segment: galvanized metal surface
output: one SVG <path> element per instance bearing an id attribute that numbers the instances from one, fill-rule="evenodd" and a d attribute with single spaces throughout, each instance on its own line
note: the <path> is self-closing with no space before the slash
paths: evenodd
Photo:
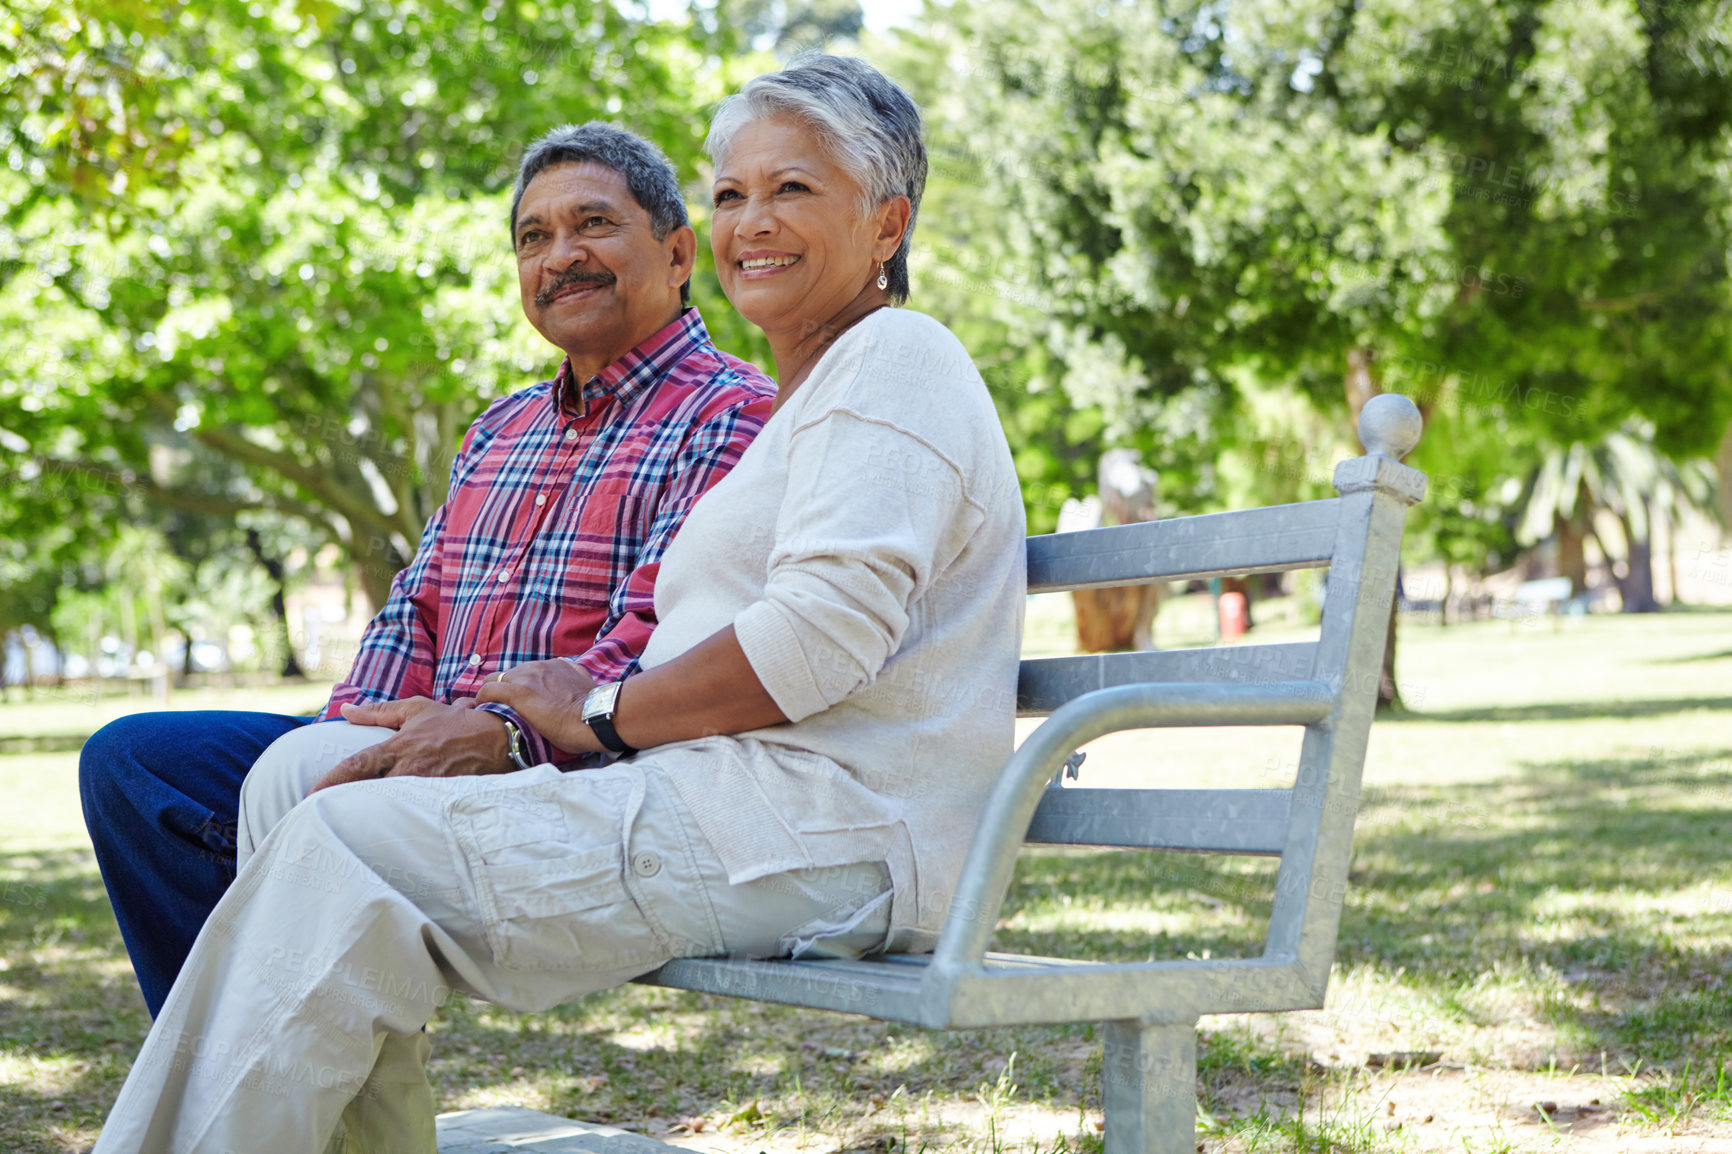
<path id="1" fill-rule="evenodd" d="M 1059 708 L 1022 743 L 1007 763 L 980 817 L 935 955 L 935 968 L 959 971 L 976 963 L 985 952 L 1028 825 L 1046 788 L 1074 749 L 1105 734 L 1133 728 L 1206 726 L 1315 724 L 1326 718 L 1331 710 L 1330 689 L 1324 682 L 1308 681 L 1255 684 L 1201 684 L 1133 685 L 1093 691 Z M 1103 809 L 1112 805 L 1111 791 L 1098 791 Z"/>
<path id="2" fill-rule="evenodd" d="M 1153 789 L 1114 789 L 1103 792 L 1086 788 L 1047 788 L 1040 800 L 1024 841 L 1033 844 L 1133 847 L 1189 852 L 1214 852 L 1277 857 L 1284 848 L 1289 818 L 1290 791 L 1283 789 L 1227 789 L 1207 790 Z"/>
<path id="3" fill-rule="evenodd" d="M 1039 593 L 1228 575 L 1316 567 L 1327 564 L 1338 525 L 1334 499 L 1032 537 L 1028 542 L 1028 592 Z"/>
<path id="4" fill-rule="evenodd" d="M 476 1109 L 439 1115 L 436 1120 L 437 1154 L 588 1154 L 685 1154 L 679 1148 L 616 1127 L 575 1121 L 522 1107 L 507 1106 Z"/>
<path id="5" fill-rule="evenodd" d="M 1328 565 L 1325 608 L 1318 642 L 1024 661 L 1019 682 L 1019 712 L 1051 715 L 1013 754 L 985 805 L 934 955 L 863 961 L 747 961 L 688 959 L 672 962 L 640 981 L 946 1028 L 1089 1021 L 1107 1022 L 1108 1069 L 1149 1070 L 1106 1085 L 1108 1154 L 1163 1154 L 1194 1149 L 1194 1022 L 1202 1014 L 1295 1009 L 1322 1006 L 1344 899 L 1353 824 L 1391 607 L 1406 508 L 1424 496 L 1425 476 L 1397 462 L 1418 441 L 1418 412 L 1406 398 L 1385 394 L 1366 404 L 1359 427 L 1368 454 L 1337 467 L 1338 499 L 1031 538 L 1028 544 L 1031 593 Z M 1019 848 L 1027 841 L 1281 855 L 1262 957 L 1107 964 L 987 953 Z M 1306 727 L 1295 785 L 1287 790 L 1048 789 L 1079 745 L 1131 727 L 1301 724 Z"/>
<path id="6" fill-rule="evenodd" d="M 1197 649 L 1164 650 L 1028 659 L 1020 663 L 1017 703 L 1018 716 L 1043 716 L 1085 692 L 1126 684 L 1187 682 L 1250 682 L 1308 680 L 1312 675 L 1316 645 L 1313 641 L 1269 645 L 1248 644 Z"/>
<path id="7" fill-rule="evenodd" d="M 1106 1022 L 1102 1076 L 1102 1098 L 1108 1123 L 1103 1154 L 1195 1154 L 1195 1122 L 1196 1018 L 1175 1021 L 1121 1020 Z"/>

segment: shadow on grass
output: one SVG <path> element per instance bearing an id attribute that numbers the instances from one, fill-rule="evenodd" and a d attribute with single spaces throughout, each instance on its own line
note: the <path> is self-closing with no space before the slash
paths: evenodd
<path id="1" fill-rule="evenodd" d="M 99 1127 L 149 1027 L 149 1017 L 126 962 L 126 953 L 90 851 L 42 851 L 0 854 L 0 959 L 6 963 L 0 978 L 0 1055 L 22 1065 L 22 1077 L 0 1082 L 0 1148 L 11 1154 L 62 1154 L 68 1148 L 53 1133 Z"/>
<path id="2" fill-rule="evenodd" d="M 938 1133 L 924 1116 L 926 1089 L 946 1100 L 950 1140 L 958 1136 L 953 1105 L 993 1082 L 1008 1055 L 1015 1053 L 1019 1101 L 1073 1101 L 1082 1082 L 1095 1027 L 1030 1028 L 937 1035 L 867 1019 L 632 985 L 600 993 L 541 1014 L 519 1014 L 456 997 L 445 1004 L 430 1026 L 435 1049 L 431 1075 L 443 1110 L 538 1090 L 554 1113 L 652 1131 L 682 1117 L 740 1113 L 742 1136 L 793 1126 L 854 1135 L 857 1148 L 883 1149 L 913 1133 L 915 1147 Z M 93 1134 L 101 1125 L 148 1031 L 149 1021 L 92 857 L 88 851 L 0 853 L 0 1057 L 18 1065 L 0 1088 L 0 1151 L 11 1154 L 65 1154 L 67 1134 Z"/>
<path id="3" fill-rule="evenodd" d="M 1558 1053 L 1598 1070 L 1602 1051 L 1611 1068 L 1693 1065 L 1709 1069 L 1732 1048 L 1732 870 L 1725 847 L 1732 842 L 1732 749 L 1623 758 L 1528 763 L 1514 780 L 1443 787 L 1397 787 L 1368 791 L 1362 802 L 1352 881 L 1340 931 L 1338 963 L 1395 976 L 1461 1025 L 1497 1026 L 1497 999 L 1471 993 L 1484 983 L 1511 983 L 1513 996 L 1557 1031 Z M 1122 852 L 1043 851 L 1025 851 L 994 947 L 1019 952 L 1125 961 L 1154 957 L 1249 956 L 1259 953 L 1271 905 L 1273 876 L 1248 869 L 1243 859 Z M 1097 906 L 1116 906 L 1157 927 L 1166 913 L 1188 908 L 1192 916 L 1169 934 L 1088 927 Z M 1069 927 L 1048 934 L 1016 929 L 1030 914 L 1052 913 L 1067 894 L 1091 898 Z M 1221 926 L 1204 909 L 1234 914 Z"/>
<path id="4" fill-rule="evenodd" d="M 1655 665 L 1666 665 L 1685 664 L 1699 662 L 1732 659 L 1732 648 L 1717 652 L 1686 655 L 1667 658 L 1657 658 L 1649 660 L 1644 664 Z"/>
<path id="5" fill-rule="evenodd" d="M 1504 782 L 1372 790 L 1364 799 L 1339 954 L 1342 967 L 1387 974 L 1461 1024 L 1497 1026 L 1498 1000 L 1475 999 L 1481 981 L 1517 983 L 1513 994 L 1557 1034 L 1560 1064 L 1574 1054 L 1588 1069 L 1662 1065 L 1708 1067 L 1732 1048 L 1732 900 L 1716 901 L 1732 884 L 1724 846 L 1732 842 L 1732 749 L 1679 755 L 1533 762 Z M 1099 1045 L 1092 1025 L 938 1034 L 857 1018 L 632 985 L 533 1016 L 455 1000 L 434 1020 L 434 1078 L 444 1109 L 531 1090 L 555 1113 L 630 1126 L 694 1115 L 742 1117 L 737 1129 L 766 1135 L 787 1124 L 868 1143 L 920 1125 L 921 1093 L 964 1104 L 1014 1050 L 1023 1100 L 1098 1107 Z M 0 1050 L 44 1063 L 39 1074 L 0 1087 L 0 1150 L 53 1151 L 52 1127 L 98 1125 L 148 1025 L 89 853 L 0 854 L 7 888 L 0 903 Z M 1247 859 L 1036 848 L 1020 862 L 995 945 L 1020 952 L 1111 960 L 1257 953 L 1272 894 L 1270 863 Z M 1259 1045 L 1206 1044 L 1205 1081 L 1244 1065 L 1260 1087 L 1295 1085 L 1303 1070 Z"/>
<path id="6" fill-rule="evenodd" d="M 1009 1054 L 1017 1054 L 1014 1075 L 1021 1101 L 1067 1101 L 1077 1096 L 1086 1065 L 1098 1086 L 1099 1063 L 1078 1052 L 1096 1053 L 1095 1026 L 1037 1027 L 940 1034 L 859 1018 L 692 993 L 628 985 L 535 1015 L 518 1015 L 477 1003 L 452 1002 L 433 1031 L 435 1087 L 446 1107 L 486 1085 L 527 1075 L 547 1096 L 552 1113 L 627 1127 L 719 1112 L 743 1115 L 744 1128 L 769 1131 L 798 1123 L 828 1133 L 857 1127 L 888 1133 L 888 1117 L 864 1117 L 898 1097 L 898 1087 L 913 1087 L 906 1104 L 917 1110 L 923 1089 L 968 1100 L 972 1091 L 995 1080 Z"/>
<path id="7" fill-rule="evenodd" d="M 1732 710 L 1732 697 L 1692 697 L 1684 698 L 1617 701 L 1579 701 L 1465 708 L 1455 710 L 1421 711 L 1407 710 L 1378 714 L 1378 722 L 1507 722 L 1644 718 L 1704 709 L 1717 710 Z"/>
<path id="8" fill-rule="evenodd" d="M 1596 1069 L 1602 1052 L 1613 1065 L 1709 1065 L 1732 1048 L 1732 900 L 1725 888 L 1732 878 L 1724 847 L 1732 840 L 1732 750 L 1679 755 L 1527 763 L 1522 778 L 1508 783 L 1382 790 L 1366 798 L 1355 856 L 1354 885 L 1342 923 L 1340 961 L 1403 974 L 1404 983 L 1433 992 L 1446 1005 L 1481 975 L 1513 970 L 1533 974 L 1537 989 L 1560 985 L 1556 996 L 1542 996 L 1541 1013 L 1585 1065 Z"/>

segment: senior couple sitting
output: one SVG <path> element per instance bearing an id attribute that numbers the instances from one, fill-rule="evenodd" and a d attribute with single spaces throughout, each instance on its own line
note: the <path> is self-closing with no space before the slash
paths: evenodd
<path id="1" fill-rule="evenodd" d="M 714 348 L 686 295 L 696 247 L 672 167 L 646 142 L 606 124 L 557 130 L 525 153 L 511 215 L 525 314 L 567 356 L 555 378 L 497 401 L 471 426 L 453 467 L 449 492 L 319 721 L 234 712 L 158 714 L 113 723 L 84 747 L 80 785 L 99 861 L 155 1022 L 96 1146 L 97 1153 L 435 1151 L 425 1022 L 451 990 L 528 1012 L 624 982 L 681 955 L 843 955 L 931 948 L 981 805 L 1010 747 L 1024 590 L 1022 505 L 1010 455 L 985 387 L 958 341 L 934 319 L 892 307 L 907 298 L 910 239 L 928 168 L 917 109 L 901 89 L 860 60 L 818 57 L 754 80 L 718 109 L 706 146 L 715 163 L 711 246 L 724 292 L 770 338 L 778 382 Z"/>

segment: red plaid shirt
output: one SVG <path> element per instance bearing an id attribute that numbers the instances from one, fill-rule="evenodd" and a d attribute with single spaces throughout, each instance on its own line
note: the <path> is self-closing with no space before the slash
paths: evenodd
<path id="1" fill-rule="evenodd" d="M 388 601 L 367 627 L 348 681 L 337 686 L 319 720 L 338 718 L 340 704 L 426 696 L 443 703 L 474 694 L 487 675 L 526 662 L 564 656 L 578 662 L 599 684 L 631 673 L 656 623 L 652 594 L 662 555 L 697 499 L 730 470 L 767 418 L 775 386 L 756 368 L 714 348 L 696 309 L 686 309 L 680 318 L 576 388 L 568 360 L 554 378 L 495 401 L 469 429 L 452 467 L 448 499 L 426 525 L 415 559 L 394 578 Z M 512 720 L 523 730 L 533 763 L 568 758 L 505 705 L 480 706 Z"/>

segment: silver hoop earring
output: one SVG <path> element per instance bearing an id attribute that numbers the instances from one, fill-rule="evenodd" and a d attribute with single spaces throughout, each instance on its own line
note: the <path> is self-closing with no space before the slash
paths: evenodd
<path id="1" fill-rule="evenodd" d="M 877 278 L 877 287 L 881 290 L 887 290 L 889 283 L 884 268 L 884 263 L 881 262 L 879 274 Z"/>

